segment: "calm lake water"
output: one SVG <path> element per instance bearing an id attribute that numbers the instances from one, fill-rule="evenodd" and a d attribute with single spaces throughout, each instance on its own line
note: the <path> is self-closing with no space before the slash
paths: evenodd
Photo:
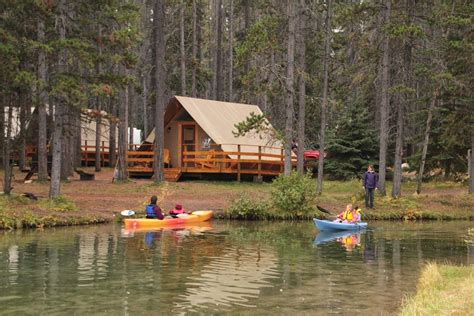
<path id="1" fill-rule="evenodd" d="M 469 227 L 474 227 L 472 222 L 401 223 L 395 222 L 369 223 L 370 229 L 362 233 L 353 235 L 334 235 L 320 234 L 311 222 L 298 223 L 238 222 L 212 221 L 201 226 L 145 232 L 123 231 L 119 225 L 49 229 L 41 231 L 11 232 L 0 232 L 0 315 L 81 315 L 86 314 L 117 315 L 180 314 L 306 314 L 317 315 L 340 314 L 388 315 L 396 313 L 404 296 L 414 293 L 422 265 L 428 261 L 448 262 L 456 264 L 474 264 L 474 250 L 464 242 Z"/>

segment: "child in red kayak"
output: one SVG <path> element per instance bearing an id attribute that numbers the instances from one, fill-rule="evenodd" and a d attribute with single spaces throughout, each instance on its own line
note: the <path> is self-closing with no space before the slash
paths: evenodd
<path id="1" fill-rule="evenodd" d="M 169 212 L 170 214 L 173 218 L 177 218 L 179 214 L 187 214 L 183 208 L 181 204 L 176 204 L 175 208 Z"/>

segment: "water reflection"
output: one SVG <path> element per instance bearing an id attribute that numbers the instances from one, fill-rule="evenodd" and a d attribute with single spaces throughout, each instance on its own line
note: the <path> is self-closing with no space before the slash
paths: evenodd
<path id="1" fill-rule="evenodd" d="M 178 302 L 175 303 L 178 310 L 187 310 L 196 311 L 196 307 L 202 308 L 219 307 L 219 310 L 226 310 L 234 304 L 247 307 L 256 307 L 249 301 L 253 298 L 257 299 L 263 287 L 273 287 L 269 279 L 274 279 L 279 277 L 277 266 L 277 259 L 270 250 L 253 247 L 246 247 L 244 248 L 232 248 L 226 249 L 220 257 L 214 259 L 202 268 L 202 273 L 198 276 L 192 276 L 185 282 L 186 292 L 178 297 Z"/>
<path id="2" fill-rule="evenodd" d="M 347 231 L 320 231 L 314 241 L 314 245 L 319 245 L 330 242 L 335 241 L 339 242 L 345 246 L 350 247 L 360 244 L 361 232 Z"/>
<path id="3" fill-rule="evenodd" d="M 3 314 L 115 314 L 185 314 L 190 312 L 205 313 L 260 314 L 264 313 L 325 315 L 333 313 L 348 314 L 391 314 L 396 312 L 404 295 L 414 293 L 421 267 L 427 261 L 451 262 L 457 264 L 468 264 L 474 262 L 472 247 L 465 243 L 467 229 L 472 226 L 471 222 L 420 223 L 373 223 L 373 229 L 359 233 L 318 234 L 312 223 L 243 223 L 214 221 L 211 225 L 144 231 L 122 231 L 120 226 L 77 227 L 36 231 L 0 232 L 0 300 Z M 344 299 L 349 294 L 352 298 L 350 302 Z"/>
<path id="4" fill-rule="evenodd" d="M 8 266 L 10 274 L 9 281 L 12 284 L 16 284 L 16 283 L 18 276 L 18 256 L 19 258 L 18 251 L 18 245 L 14 245 L 9 247 L 8 252 Z"/>

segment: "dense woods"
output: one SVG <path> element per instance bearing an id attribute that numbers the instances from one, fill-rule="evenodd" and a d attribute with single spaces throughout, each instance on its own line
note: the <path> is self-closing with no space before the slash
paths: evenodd
<path id="1" fill-rule="evenodd" d="M 130 136 L 126 127 L 138 127 L 146 135 L 156 125 L 155 150 L 155 181 L 163 181 L 163 134 L 164 108 L 172 95 L 182 95 L 259 105 L 270 121 L 284 135 L 286 155 L 290 155 L 292 142 L 298 141 L 298 149 L 320 149 L 328 154 L 318 165 L 318 193 L 323 192 L 323 179 L 348 179 L 358 177 L 370 162 L 380 174 L 380 193 L 386 195 L 385 180 L 393 180 L 392 197 L 401 196 L 402 164 L 408 162 L 409 169 L 419 176 L 418 193 L 422 190 L 422 180 L 433 176 L 467 182 L 470 169 L 470 192 L 474 192 L 474 153 L 468 160 L 468 152 L 474 145 L 473 60 L 473 3 L 469 1 L 421 1 L 409 0 L 345 1 L 319 0 L 281 1 L 259 0 L 95 0 L 0 0 L 0 143 L 5 174 L 3 192 L 10 192 L 10 158 L 15 152 L 20 164 L 24 163 L 25 143 L 33 143 L 38 149 L 39 180 L 48 178 L 47 156 L 52 155 L 50 197 L 60 195 L 60 180 L 69 177 L 79 162 L 80 110 L 86 108 L 107 112 L 118 119 L 119 133 L 111 136 L 111 147 L 117 145 L 119 157 L 111 156 L 111 165 L 118 158 L 118 180 L 126 180 L 126 151 Z M 20 133 L 12 135 L 13 111 L 20 113 Z M 29 132 L 27 121 L 37 112 L 37 130 Z M 285 174 L 291 170 L 291 160 L 285 161 Z"/>

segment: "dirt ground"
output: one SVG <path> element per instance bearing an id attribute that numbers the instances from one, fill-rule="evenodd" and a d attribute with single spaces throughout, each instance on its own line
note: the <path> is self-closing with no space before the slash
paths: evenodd
<path id="1" fill-rule="evenodd" d="M 95 180 L 91 181 L 80 181 L 79 176 L 76 174 L 67 181 L 61 183 L 61 194 L 74 202 L 78 209 L 77 216 L 100 217 L 107 219 L 111 219 L 122 210 L 142 210 L 152 195 L 157 195 L 160 207 L 165 211 L 172 209 L 176 203 L 182 204 L 185 209 L 191 211 L 196 210 L 211 209 L 217 211 L 222 211 L 227 207 L 232 197 L 237 196 L 242 186 L 248 187 L 253 185 L 261 187 L 261 185 L 249 183 L 241 184 L 234 182 L 220 182 L 190 181 L 174 183 L 167 182 L 161 185 L 155 185 L 151 179 L 138 179 L 134 178 L 125 183 L 112 183 L 113 169 L 103 168 L 101 172 L 94 172 L 94 168 L 81 168 L 81 170 L 91 173 L 95 173 Z M 32 193 L 40 199 L 47 198 L 49 190 L 49 183 L 39 183 L 34 175 L 32 183 L 24 183 L 23 178 L 27 175 L 14 168 L 13 193 L 20 194 L 28 192 Z M 37 215 L 45 216 L 52 212 L 33 206 L 32 210 Z M 255 195 L 266 194 L 264 189 L 260 189 Z M 68 212 L 67 216 L 75 216 Z"/>

